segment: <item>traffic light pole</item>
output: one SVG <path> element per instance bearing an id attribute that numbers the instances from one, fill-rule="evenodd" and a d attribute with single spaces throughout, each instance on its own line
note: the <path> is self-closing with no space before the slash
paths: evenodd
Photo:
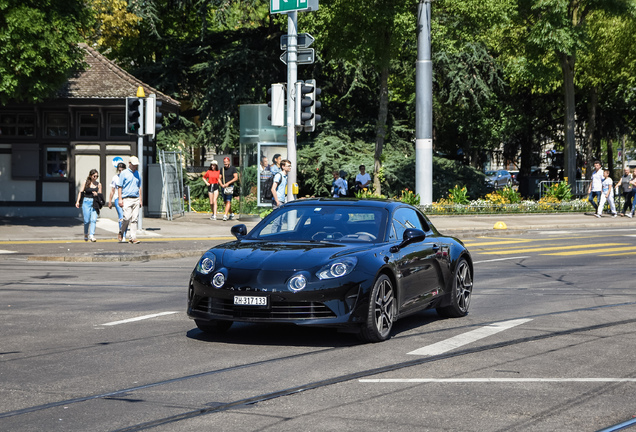
<path id="1" fill-rule="evenodd" d="M 299 96 L 295 94 L 295 84 L 297 80 L 297 12 L 293 11 L 288 13 L 288 34 L 287 57 L 287 159 L 292 163 L 292 168 L 288 175 L 287 202 L 294 201 L 293 186 L 297 181 L 297 164 L 296 141 L 295 116 L 295 98 Z"/>

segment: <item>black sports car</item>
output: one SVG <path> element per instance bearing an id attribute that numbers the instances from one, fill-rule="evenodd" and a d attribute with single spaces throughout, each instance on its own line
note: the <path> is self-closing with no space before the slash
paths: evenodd
<path id="1" fill-rule="evenodd" d="M 289 203 L 273 211 L 248 233 L 245 224 L 235 225 L 231 230 L 237 240 L 214 247 L 203 254 L 190 277 L 187 313 L 204 333 L 216 333 L 228 330 L 234 321 L 292 323 L 300 325 L 347 327 L 358 332 L 363 340 L 374 342 L 388 340 L 394 322 L 399 318 L 423 309 L 436 308 L 439 314 L 449 317 L 461 317 L 467 315 L 473 286 L 473 264 L 469 252 L 459 240 L 440 235 L 423 213 L 413 206 L 388 200 L 324 199 L 301 199 Z"/>

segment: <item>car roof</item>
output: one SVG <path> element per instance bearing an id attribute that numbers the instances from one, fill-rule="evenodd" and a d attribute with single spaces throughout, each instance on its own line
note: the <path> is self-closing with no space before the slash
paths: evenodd
<path id="1" fill-rule="evenodd" d="M 294 206 L 314 206 L 318 205 L 323 206 L 332 206 L 336 207 L 341 206 L 359 206 L 375 208 L 382 208 L 390 211 L 401 206 L 410 206 L 408 204 L 390 199 L 369 199 L 347 198 L 301 198 L 285 204 L 285 207 Z"/>

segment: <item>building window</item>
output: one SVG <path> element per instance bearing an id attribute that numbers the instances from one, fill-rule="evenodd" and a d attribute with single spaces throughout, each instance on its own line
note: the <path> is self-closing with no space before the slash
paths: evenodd
<path id="1" fill-rule="evenodd" d="M 109 123 L 108 127 L 109 133 L 109 137 L 125 137 L 127 136 L 125 128 L 125 116 L 122 114 L 109 114 Z"/>
<path id="2" fill-rule="evenodd" d="M 35 114 L 2 114 L 0 117 L 0 136 L 10 136 L 31 137 L 35 135 Z"/>
<path id="3" fill-rule="evenodd" d="M 68 178 L 68 149 L 65 147 L 46 147 L 46 171 L 45 178 Z"/>
<path id="4" fill-rule="evenodd" d="M 69 137 L 69 128 L 68 115 L 61 113 L 50 113 L 46 115 L 45 130 L 45 136 L 50 137 Z"/>
<path id="5" fill-rule="evenodd" d="M 79 114 L 79 137 L 91 137 L 95 138 L 99 137 L 99 116 L 95 113 L 90 114 Z"/>

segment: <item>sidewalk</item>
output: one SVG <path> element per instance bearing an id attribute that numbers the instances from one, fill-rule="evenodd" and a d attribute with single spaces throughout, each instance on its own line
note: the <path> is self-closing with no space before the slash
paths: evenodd
<path id="1" fill-rule="evenodd" d="M 78 218 L 0 218 L 0 259 L 25 259 L 29 260 L 90 262 L 97 261 L 141 261 L 187 257 L 197 257 L 214 245 L 234 239 L 229 230 L 234 224 L 243 223 L 250 229 L 259 221 L 254 218 L 245 218 L 227 221 L 209 219 L 209 213 L 187 213 L 171 221 L 158 218 L 143 218 L 142 223 L 143 230 L 138 234 L 141 244 L 117 243 L 118 224 L 115 220 L 100 218 L 97 223 L 96 236 L 97 242 L 84 242 L 83 237 L 83 222 Z M 625 229 L 636 229 L 636 220 L 624 217 L 613 218 L 607 215 L 599 219 L 590 214 L 576 213 L 561 214 L 454 215 L 430 216 L 431 223 L 443 234 L 465 239 L 481 236 L 499 236 L 524 233 L 536 230 L 604 229 L 608 230 Z M 498 222 L 504 223 L 507 229 L 493 229 Z"/>

